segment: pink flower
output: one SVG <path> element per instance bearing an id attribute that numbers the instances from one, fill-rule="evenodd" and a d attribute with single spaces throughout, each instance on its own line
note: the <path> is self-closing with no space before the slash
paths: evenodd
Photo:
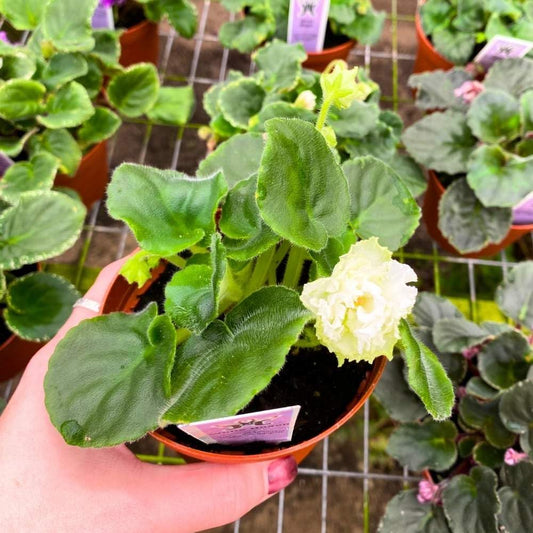
<path id="1" fill-rule="evenodd" d="M 472 347 L 464 349 L 462 352 L 463 357 L 468 360 L 472 359 L 475 356 L 480 352 L 480 347 L 481 346 L 477 345 Z"/>
<path id="2" fill-rule="evenodd" d="M 100 0 L 99 5 L 99 7 L 112 7 L 115 5 L 122 5 L 127 0 Z"/>
<path id="3" fill-rule="evenodd" d="M 518 452 L 512 448 L 508 448 L 505 453 L 504 458 L 504 462 L 508 465 L 515 465 L 524 460 L 528 459 L 528 454 L 524 452 Z"/>
<path id="4" fill-rule="evenodd" d="M 458 98 L 462 98 L 464 103 L 469 104 L 484 90 L 483 84 L 479 82 L 474 80 L 475 81 L 467 81 L 463 83 L 460 87 L 454 90 L 454 95 Z"/>
<path id="5" fill-rule="evenodd" d="M 440 489 L 439 485 L 432 482 L 432 481 L 423 480 L 419 482 L 417 499 L 419 503 L 440 503 Z"/>
<path id="6" fill-rule="evenodd" d="M 9 39 L 6 32 L 4 31 L 0 31 L 0 40 L 6 43 L 11 44 L 10 40 Z"/>
<path id="7" fill-rule="evenodd" d="M 458 399 L 460 399 L 467 395 L 466 387 L 462 386 L 459 386 L 456 391 L 456 395 Z"/>

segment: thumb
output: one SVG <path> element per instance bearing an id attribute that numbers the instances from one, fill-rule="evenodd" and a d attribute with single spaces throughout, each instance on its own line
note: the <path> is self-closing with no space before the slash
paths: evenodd
<path id="1" fill-rule="evenodd" d="M 148 505 L 148 512 L 154 522 L 165 531 L 170 531 L 182 533 L 204 530 L 233 522 L 261 503 L 269 496 L 279 491 L 291 483 L 297 475 L 297 464 L 292 455 L 269 462 L 247 463 L 234 465 L 207 463 L 198 463 L 181 466 L 160 466 L 145 464 L 139 481 L 136 485 L 141 492 L 138 499 Z"/>

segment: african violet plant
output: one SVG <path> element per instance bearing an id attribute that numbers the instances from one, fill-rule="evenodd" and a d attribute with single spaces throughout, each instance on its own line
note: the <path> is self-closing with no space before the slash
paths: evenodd
<path id="1" fill-rule="evenodd" d="M 443 185 L 447 187 L 439 206 L 439 229 L 454 247 L 463 253 L 478 251 L 488 244 L 500 242 L 507 234 L 513 220 L 513 208 L 533 191 L 533 60 L 525 59 L 505 59 L 496 63 L 482 82 L 476 81 L 469 70 L 460 69 L 415 75 L 410 78 L 410 85 L 417 89 L 417 105 L 424 109 L 439 109 L 407 128 L 402 137 L 407 150 L 416 161 L 435 171 Z"/>
<path id="2" fill-rule="evenodd" d="M 430 420 L 425 409 L 406 382 L 403 362 L 397 355 L 387 367 L 375 393 L 390 415 L 401 423 L 389 440 L 388 453 L 414 471 L 430 468 L 432 475 L 419 483 L 419 488 L 401 492 L 389 502 L 379 529 L 381 533 L 408 531 L 458 532 L 463 531 L 494 532 L 500 531 L 517 532 L 530 531 L 533 524 L 533 429 L 533 350 L 532 346 L 533 310 L 531 303 L 533 280 L 533 262 L 525 262 L 514 267 L 497 289 L 496 302 L 511 323 L 483 322 L 479 324 L 467 320 L 449 300 L 427 293 L 420 293 L 413 311 L 416 324 L 412 332 L 437 354 L 454 383 L 456 403 L 451 420 L 440 422 Z"/>
<path id="3" fill-rule="evenodd" d="M 327 134 L 330 145 L 337 151 L 341 161 L 365 155 L 373 155 L 391 166 L 409 188 L 414 197 L 424 192 L 426 181 L 418 165 L 409 157 L 398 152 L 403 124 L 401 118 L 395 112 L 379 109 L 380 92 L 378 85 L 370 80 L 360 68 L 357 73 L 359 97 L 348 106 L 340 107 L 325 101 L 319 73 L 302 68 L 306 55 L 301 44 L 290 45 L 276 39 L 252 55 L 258 70 L 250 77 L 236 71 L 230 71 L 228 79 L 212 86 L 204 95 L 203 105 L 211 119 L 209 126 L 200 130 L 200 135 L 208 139 L 208 147 L 213 148 L 217 143 L 229 139 L 228 146 L 221 145 L 217 152 L 247 153 L 248 136 L 238 135 L 247 132 L 265 132 L 265 122 L 271 118 L 297 118 L 311 122 L 319 121 L 319 110 L 322 131 Z M 328 66 L 328 71 L 337 68 L 346 70 L 346 64 L 340 60 Z M 199 169 L 212 168 L 211 158 L 217 160 L 219 156 L 212 154 Z M 325 105 L 318 106 L 323 100 Z"/>
<path id="4" fill-rule="evenodd" d="M 194 179 L 178 172 L 128 164 L 116 168 L 107 194 L 110 215 L 129 224 L 142 249 L 121 270 L 128 280 L 142 285 L 150 276 L 150 271 L 164 259 L 180 268 L 165 287 L 164 314 L 159 315 L 155 302 L 136 314 L 114 313 L 83 322 L 64 337 L 53 354 L 45 381 L 46 403 L 52 421 L 68 443 L 83 446 L 106 446 L 136 439 L 159 426 L 235 414 L 266 386 L 283 365 L 288 352 L 296 356 L 299 344 L 319 350 L 323 345 L 336 354 L 341 364 L 345 359 L 372 361 L 382 354 L 390 357 L 399 338 L 404 345 L 411 385 L 436 418 L 449 417 L 453 395 L 452 386 L 436 356 L 414 338 L 404 317 L 408 314 L 416 296 L 416 289 L 406 284 L 417 279 L 411 268 L 391 259 L 391 253 L 384 245 L 403 242 L 415 231 L 420 211 L 406 187 L 388 166 L 369 155 L 339 164 L 321 132 L 313 124 L 297 119 L 273 118 L 265 124 L 267 134 L 246 134 L 262 147 L 253 165 L 247 157 L 221 157 L 217 171 Z M 343 109 L 361 93 L 353 71 L 338 70 L 322 75 L 325 100 Z"/>
<path id="5" fill-rule="evenodd" d="M 486 0 L 482 2 L 474 0 L 428 0 L 419 7 L 422 26 L 424 33 L 430 37 L 437 51 L 448 60 L 457 65 L 463 65 L 473 58 L 476 45 L 483 44 L 497 35 L 507 36 L 527 40 L 533 40 L 533 4 L 527 0 Z"/>
<path id="6" fill-rule="evenodd" d="M 112 136 L 121 124 L 122 116 L 131 118 L 145 115 L 151 121 L 166 124 L 183 124 L 189 117 L 193 103 L 192 88 L 161 87 L 155 66 L 141 62 L 124 69 L 118 63 L 120 48 L 117 32 L 108 30 L 92 31 L 90 24 L 95 2 L 91 0 L 50 0 L 33 13 L 37 19 L 31 19 L 34 32 L 26 46 L 0 42 L 0 80 L 0 150 L 9 156 L 25 160 L 12 166 L 3 177 L 0 196 L 9 201 L 12 194 L 31 189 L 50 189 L 57 170 L 69 175 L 75 174 L 84 152 L 94 145 Z M 25 3 L 9 3 L 9 9 L 17 13 L 19 17 L 30 16 L 23 8 Z M 55 156 L 44 161 L 41 155 L 45 153 Z M 64 20 L 72 21 L 65 29 Z"/>
<path id="7" fill-rule="evenodd" d="M 224 23 L 219 32 L 219 40 L 225 47 L 239 50 L 244 53 L 248 53 L 274 37 L 286 41 L 290 0 L 222 0 L 222 5 L 232 13 L 243 13 L 243 18 L 236 21 Z M 374 11 L 370 0 L 331 0 L 328 18 L 328 29 L 334 36 L 344 36 L 346 41 L 352 39 L 364 44 L 373 44 L 380 38 L 386 13 Z"/>

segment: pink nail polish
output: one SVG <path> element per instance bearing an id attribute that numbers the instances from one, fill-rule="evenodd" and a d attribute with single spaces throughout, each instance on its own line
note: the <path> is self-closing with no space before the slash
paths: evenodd
<path id="1" fill-rule="evenodd" d="M 296 461 L 291 455 L 290 456 L 273 461 L 268 468 L 268 480 L 269 488 L 268 495 L 273 494 L 288 486 L 295 478 L 298 472 L 298 467 Z"/>

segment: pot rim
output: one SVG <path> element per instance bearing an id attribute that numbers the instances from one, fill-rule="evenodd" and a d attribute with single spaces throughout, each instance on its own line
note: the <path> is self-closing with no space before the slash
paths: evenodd
<path id="1" fill-rule="evenodd" d="M 148 19 L 146 19 L 134 25 L 129 28 L 124 29 L 120 36 L 120 41 L 129 41 L 137 38 L 137 33 L 141 33 L 149 26 L 155 25 L 156 26 L 159 24 Z"/>
<path id="2" fill-rule="evenodd" d="M 322 56 L 326 54 L 333 54 L 341 52 L 347 50 L 345 49 L 350 49 L 356 45 L 356 41 L 352 39 L 348 39 L 346 42 L 339 45 L 333 47 L 325 48 L 321 51 L 317 52 L 306 52 L 308 58 L 313 58 Z"/>

